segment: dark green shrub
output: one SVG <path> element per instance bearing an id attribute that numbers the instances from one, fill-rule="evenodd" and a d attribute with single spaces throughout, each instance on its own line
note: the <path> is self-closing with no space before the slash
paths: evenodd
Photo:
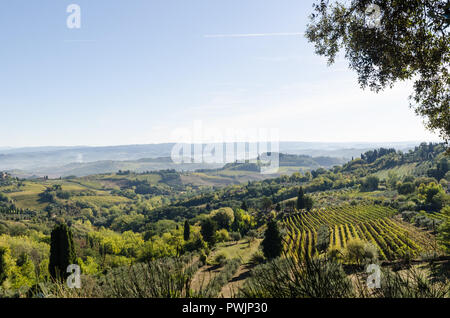
<path id="1" fill-rule="evenodd" d="M 241 292 L 241 296 L 253 298 L 331 298 L 352 297 L 354 294 L 352 283 L 343 270 L 340 264 L 323 258 L 310 259 L 300 263 L 292 258 L 283 259 L 279 258 L 265 264 L 258 266 L 252 270 L 250 278 L 245 282 Z"/>

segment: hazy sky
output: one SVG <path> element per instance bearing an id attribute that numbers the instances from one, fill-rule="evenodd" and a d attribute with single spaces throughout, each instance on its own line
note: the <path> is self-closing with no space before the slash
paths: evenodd
<path id="1" fill-rule="evenodd" d="M 165 142 L 173 140 L 177 130 L 191 127 L 195 121 L 201 121 L 204 128 L 212 127 L 220 131 L 265 128 L 278 129 L 281 140 L 314 141 L 383 141 L 438 140 L 437 136 L 426 131 L 421 121 L 407 105 L 411 84 L 403 83 L 378 95 L 358 88 L 355 74 L 348 69 L 344 60 L 329 68 L 324 59 L 314 55 L 314 49 L 303 36 L 313 1 L 283 0 L 71 0 L 2 0 L 0 4 L 0 107 L 1 113 L 0 146 L 81 145 L 109 145 Z M 81 6 L 81 29 L 68 29 L 66 7 L 73 3 Z"/>

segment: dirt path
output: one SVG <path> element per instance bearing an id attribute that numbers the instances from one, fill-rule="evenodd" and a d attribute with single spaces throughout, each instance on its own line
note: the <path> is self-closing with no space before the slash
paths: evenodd
<path id="1" fill-rule="evenodd" d="M 243 263 L 240 266 L 229 282 L 225 284 L 218 296 L 228 298 L 235 296 L 245 280 L 250 276 L 250 268 L 247 264 L 251 256 L 258 248 L 262 239 L 258 239 L 248 243 L 246 239 L 233 243 L 227 243 L 213 250 L 208 259 L 214 259 L 215 256 L 220 253 L 225 253 L 228 259 L 236 258 L 240 258 Z M 210 281 L 223 270 L 223 266 L 219 266 L 205 265 L 198 269 L 193 278 L 191 286 L 192 286 L 193 290 L 198 291 L 207 286 Z"/>
<path id="2" fill-rule="evenodd" d="M 238 270 L 229 282 L 225 285 L 223 287 L 219 295 L 219 297 L 228 298 L 236 297 L 240 288 L 243 286 L 245 280 L 250 276 L 250 272 L 251 268 L 246 264 L 244 264 L 240 266 Z"/>
<path id="3" fill-rule="evenodd" d="M 217 266 L 206 265 L 201 267 L 200 267 L 193 277 L 191 285 L 192 289 L 196 291 L 199 291 L 205 288 L 212 279 L 218 274 L 219 274 L 223 267 Z"/>

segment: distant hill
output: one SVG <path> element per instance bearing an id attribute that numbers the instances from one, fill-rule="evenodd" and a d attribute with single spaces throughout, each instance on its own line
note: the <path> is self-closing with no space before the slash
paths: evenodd
<path id="1" fill-rule="evenodd" d="M 79 177 L 91 175 L 116 172 L 120 170 L 124 171 L 128 170 L 140 173 L 147 171 L 153 171 L 170 169 L 174 169 L 178 171 L 193 171 L 197 169 L 206 169 L 204 168 L 214 169 L 224 166 L 220 164 L 177 164 L 173 163 L 170 157 L 164 157 L 162 158 L 147 158 L 131 161 L 120 161 L 106 160 L 83 163 L 72 163 L 57 167 L 46 167 L 29 170 L 15 170 L 9 171 L 11 175 L 26 178 L 37 176 L 48 176 L 52 178 L 75 176 Z"/>
<path id="2" fill-rule="evenodd" d="M 79 177 L 91 175 L 116 172 L 120 170 L 124 171 L 128 170 L 139 173 L 147 171 L 153 171 L 171 169 L 178 171 L 192 171 L 203 172 L 209 175 L 221 175 L 227 178 L 231 178 L 234 180 L 224 183 L 236 183 L 236 178 L 241 177 L 245 180 L 258 180 L 283 173 L 289 173 L 310 170 L 322 167 L 327 168 L 345 163 L 344 159 L 325 157 L 320 157 L 314 158 L 309 156 L 299 155 L 279 154 L 280 173 L 266 176 L 261 176 L 259 166 L 253 163 L 238 163 L 218 164 L 190 163 L 178 164 L 174 163 L 170 157 L 150 158 L 144 158 L 136 160 L 117 161 L 111 160 L 106 160 L 83 163 L 72 163 L 57 167 L 46 167 L 27 170 L 9 170 L 10 175 L 27 178 L 47 176 L 51 178 L 55 178 L 71 176 L 75 176 Z M 243 173 L 236 173 L 240 171 Z"/>
<path id="3" fill-rule="evenodd" d="M 299 167 L 311 169 L 320 168 L 318 167 L 328 168 L 345 163 L 347 160 L 342 158 L 324 157 L 313 157 L 305 155 L 299 155 L 287 154 L 279 153 L 279 167 Z M 260 171 L 259 166 L 255 163 L 228 163 L 220 170 L 229 170 L 252 171 Z"/>
<path id="4" fill-rule="evenodd" d="M 193 170 L 203 168 L 217 168 L 221 165 L 206 166 L 202 165 L 185 167 L 181 166 L 173 166 L 173 163 L 167 161 L 175 144 L 171 143 L 135 145 L 99 147 L 80 146 L 76 147 L 42 147 L 20 148 L 0 148 L 0 171 L 11 171 L 17 175 L 47 175 L 52 176 L 83 175 L 129 169 L 139 171 L 164 169 Z M 311 168 L 317 166 L 330 166 L 350 160 L 369 150 L 377 148 L 381 146 L 390 147 L 405 151 L 413 148 L 419 144 L 415 142 L 395 143 L 324 143 L 302 142 L 280 142 L 279 151 L 285 154 L 305 156 L 294 160 L 304 160 L 295 164 Z M 238 152 L 235 156 L 239 159 L 245 156 Z M 310 161 L 306 156 L 315 157 L 314 162 Z"/>

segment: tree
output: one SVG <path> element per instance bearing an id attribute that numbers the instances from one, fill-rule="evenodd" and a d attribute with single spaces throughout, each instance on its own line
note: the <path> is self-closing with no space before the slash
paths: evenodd
<path id="1" fill-rule="evenodd" d="M 271 208 L 273 203 L 272 202 L 268 197 L 263 197 L 262 200 L 261 205 L 263 210 L 268 211 L 266 212 L 270 211 Z"/>
<path id="2" fill-rule="evenodd" d="M 188 221 L 186 220 L 184 224 L 184 240 L 187 241 L 190 239 L 190 226 Z"/>
<path id="3" fill-rule="evenodd" d="M 210 213 L 213 220 L 217 223 L 218 227 L 222 229 L 223 228 L 228 230 L 232 224 L 235 218 L 233 209 L 232 209 L 228 207 L 224 207 L 226 208 L 221 208 Z"/>
<path id="4" fill-rule="evenodd" d="M 313 197 L 307 196 L 306 195 L 304 199 L 305 203 L 305 209 L 308 211 L 310 211 L 312 208 L 314 204 L 314 202 L 312 198 Z"/>
<path id="5" fill-rule="evenodd" d="M 374 191 L 378 189 L 379 182 L 379 178 L 375 176 L 369 176 L 362 180 L 361 187 L 361 191 Z"/>
<path id="6" fill-rule="evenodd" d="M 369 243 L 363 241 L 359 239 L 352 239 L 347 242 L 346 249 L 346 256 L 349 262 L 356 262 L 359 266 L 364 262 L 374 262 L 378 257 L 378 253 L 376 247 Z"/>
<path id="7" fill-rule="evenodd" d="M 304 194 L 303 188 L 301 187 L 300 187 L 297 199 L 297 208 L 298 210 L 302 210 L 305 209 L 309 211 L 312 209 L 313 205 L 313 201 L 311 197 Z"/>
<path id="8" fill-rule="evenodd" d="M 404 182 L 398 186 L 398 193 L 404 195 L 409 194 L 415 192 L 415 185 L 411 182 Z"/>
<path id="9" fill-rule="evenodd" d="M 305 209 L 304 192 L 302 187 L 301 186 L 298 193 L 297 202 L 297 209 L 300 210 Z"/>
<path id="10" fill-rule="evenodd" d="M 448 160 L 445 158 L 443 158 L 437 163 L 436 168 L 428 170 L 427 173 L 429 177 L 432 177 L 439 181 L 440 180 L 445 177 L 446 174 L 449 170 Z"/>
<path id="11" fill-rule="evenodd" d="M 325 225 L 321 225 L 318 230 L 317 233 L 317 241 L 316 248 L 321 252 L 326 251 L 330 243 L 330 232 L 329 227 Z"/>
<path id="12" fill-rule="evenodd" d="M 214 245 L 216 241 L 216 233 L 217 227 L 218 227 L 216 222 L 210 218 L 207 218 L 202 222 L 200 231 L 204 240 L 207 242 L 210 247 Z"/>
<path id="13" fill-rule="evenodd" d="M 240 233 L 242 236 L 247 234 L 250 229 L 256 225 L 254 217 L 253 217 L 245 211 L 241 209 L 236 209 L 234 212 L 234 220 L 231 226 L 232 231 L 236 231 Z"/>
<path id="14" fill-rule="evenodd" d="M 285 202 L 285 207 L 287 211 L 292 212 L 295 210 L 296 202 L 292 200 Z"/>
<path id="15" fill-rule="evenodd" d="M 317 0 L 306 31 L 306 36 L 310 42 L 314 43 L 316 53 L 328 58 L 328 65 L 333 64 L 337 54 L 341 49 L 345 50 L 345 56 L 349 63 L 349 67 L 357 72 L 359 85 L 364 89 L 368 87 L 376 92 L 392 86 L 396 81 L 414 80 L 414 90 L 410 97 L 410 106 L 414 108 L 417 114 L 425 118 L 427 128 L 439 132 L 442 138 L 448 142 L 450 138 L 450 78 L 449 74 L 450 64 L 450 39 L 449 28 L 450 2 L 443 0 L 409 1 L 377 0 L 376 5 L 366 0 L 339 1 Z"/>
<path id="16" fill-rule="evenodd" d="M 386 181 L 387 186 L 391 189 L 395 189 L 396 186 L 398 181 L 399 181 L 399 178 L 396 172 L 390 171 L 388 173 L 388 177 Z"/>
<path id="17" fill-rule="evenodd" d="M 445 206 L 448 200 L 448 196 L 446 195 L 444 190 L 441 185 L 431 181 L 428 185 L 422 184 L 418 187 L 419 198 L 423 201 L 426 206 L 425 209 L 428 210 L 440 210 L 444 206 Z"/>
<path id="18" fill-rule="evenodd" d="M 60 224 L 53 229 L 51 233 L 50 259 L 49 266 L 49 271 L 52 277 L 56 279 L 60 279 L 65 278 L 67 274 L 66 271 L 68 266 L 72 264 L 76 264 L 76 258 L 72 232 L 69 227 L 65 224 Z"/>
<path id="19" fill-rule="evenodd" d="M 265 233 L 265 237 L 261 244 L 262 244 L 264 256 L 268 259 L 273 259 L 280 256 L 282 251 L 282 239 L 276 221 L 270 221 L 267 226 Z"/>
<path id="20" fill-rule="evenodd" d="M 281 211 L 281 207 L 280 203 L 277 203 L 275 209 L 278 213 L 279 212 Z"/>
<path id="21" fill-rule="evenodd" d="M 448 221 L 447 221 L 439 227 L 438 232 L 439 233 L 438 238 L 439 242 L 443 245 L 447 253 L 450 253 L 450 222 Z"/>
<path id="22" fill-rule="evenodd" d="M 0 287 L 4 281 L 8 278 L 10 272 L 11 266 L 12 261 L 9 248 L 8 247 L 0 246 Z"/>
<path id="23" fill-rule="evenodd" d="M 450 253 L 450 220 L 449 222 L 450 214 L 450 206 L 446 206 L 448 207 L 443 208 L 441 212 L 442 213 L 447 216 L 446 222 L 441 225 L 438 230 L 438 239 L 441 245 L 443 245 L 447 253 Z"/>
<path id="24" fill-rule="evenodd" d="M 230 240 L 230 236 L 227 230 L 225 229 L 221 229 L 217 231 L 216 232 L 216 241 L 219 242 L 225 242 Z"/>

